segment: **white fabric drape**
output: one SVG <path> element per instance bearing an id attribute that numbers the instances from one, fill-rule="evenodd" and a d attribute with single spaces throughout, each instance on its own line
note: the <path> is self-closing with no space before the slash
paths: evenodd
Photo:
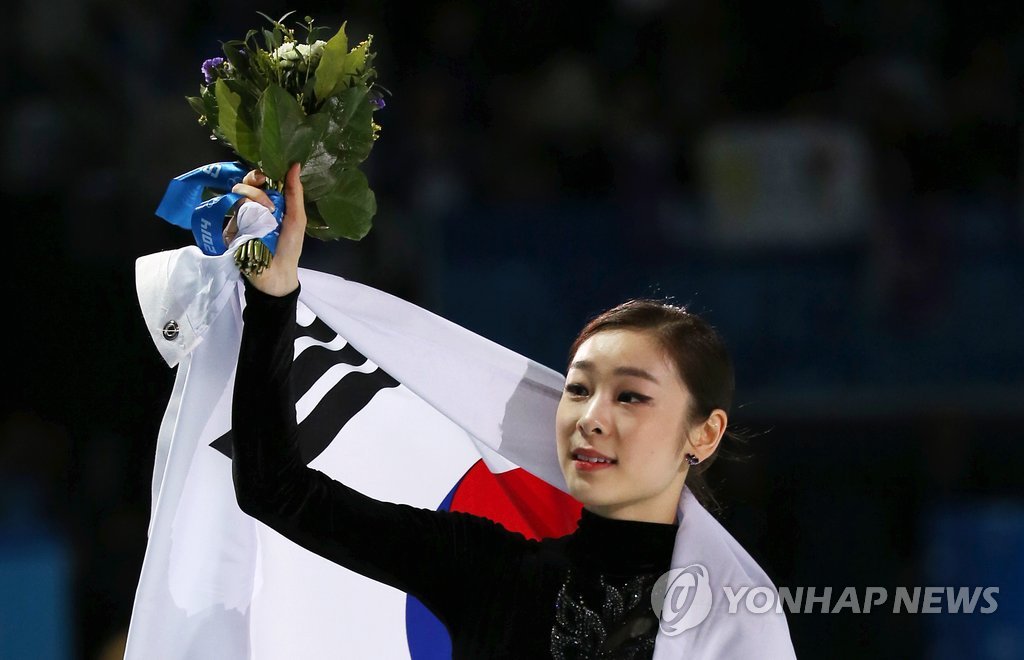
<path id="1" fill-rule="evenodd" d="M 209 444 L 229 431 L 231 391 L 241 329 L 242 297 L 239 276 L 229 254 L 208 258 L 192 247 L 141 257 L 137 263 L 137 288 L 142 311 L 154 342 L 167 363 L 179 369 L 157 441 L 150 534 L 131 621 L 126 658 L 249 660 L 268 658 L 410 658 L 405 621 L 405 595 L 343 569 L 299 548 L 240 512 L 233 496 L 230 459 Z M 348 343 L 368 360 L 351 370 L 383 369 L 402 385 L 379 392 L 311 465 L 373 497 L 434 509 L 468 468 L 482 458 L 493 473 L 520 467 L 564 490 L 554 446 L 554 415 L 563 380 L 559 374 L 429 312 L 372 288 L 314 271 L 300 270 L 299 325 L 319 319 L 338 335 L 331 350 Z M 711 599 L 696 599 L 691 608 L 707 607 L 707 619 L 678 634 L 659 633 L 654 658 L 761 658 L 781 660 L 794 657 L 784 613 L 755 614 L 743 607 L 730 614 L 723 588 L 775 587 L 756 563 L 687 490 L 680 501 L 681 520 L 672 567 L 703 567 Z M 256 235 L 266 219 L 261 207 L 247 202 L 239 215 L 243 231 Z M 339 375 L 331 383 L 315 383 L 308 396 L 330 387 Z"/>

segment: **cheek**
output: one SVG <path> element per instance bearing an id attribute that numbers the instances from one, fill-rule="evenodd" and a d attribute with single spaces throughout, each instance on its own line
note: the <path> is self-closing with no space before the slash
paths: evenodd
<path id="1" fill-rule="evenodd" d="M 682 460 L 685 446 L 685 426 L 675 420 L 658 420 L 657 422 L 637 429 L 635 437 L 642 438 L 646 441 L 636 443 L 636 451 L 650 461 L 652 465 L 661 465 L 671 467 Z"/>
<path id="2" fill-rule="evenodd" d="M 555 430 L 557 441 L 559 445 L 567 443 L 575 428 L 576 423 L 576 419 L 573 413 L 571 404 L 566 403 L 563 398 L 559 403 L 556 413 Z"/>

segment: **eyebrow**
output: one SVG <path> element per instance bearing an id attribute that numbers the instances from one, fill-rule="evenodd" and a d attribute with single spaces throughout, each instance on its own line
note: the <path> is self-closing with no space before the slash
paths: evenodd
<path id="1" fill-rule="evenodd" d="M 625 366 L 621 366 L 614 369 L 613 374 L 621 376 L 632 376 L 648 380 L 656 384 L 660 384 L 660 381 L 647 371 L 636 367 Z M 570 366 L 571 369 L 578 369 L 584 371 L 594 371 L 594 366 L 590 361 L 584 360 L 579 360 L 574 362 Z"/>

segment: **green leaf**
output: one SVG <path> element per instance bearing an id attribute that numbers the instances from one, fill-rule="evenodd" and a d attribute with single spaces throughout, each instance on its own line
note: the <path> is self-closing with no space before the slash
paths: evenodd
<path id="1" fill-rule="evenodd" d="M 339 95 L 328 99 L 321 112 L 327 112 L 331 119 L 324 138 L 326 150 L 334 156 L 342 167 L 353 167 L 366 159 L 370 152 L 374 143 L 372 126 L 373 118 L 373 107 L 370 101 L 368 88 L 357 86 L 344 91 Z"/>
<path id="2" fill-rule="evenodd" d="M 189 104 L 196 113 L 202 117 L 206 117 L 206 107 L 204 102 L 201 97 L 186 97 L 186 99 Z"/>
<path id="3" fill-rule="evenodd" d="M 279 35 L 279 31 L 276 27 L 273 31 L 265 29 L 262 30 L 267 51 L 272 51 L 280 46 Z"/>
<path id="4" fill-rule="evenodd" d="M 207 119 L 207 126 L 211 127 L 215 132 L 219 132 L 218 123 L 218 108 L 215 93 L 215 88 L 212 86 L 200 86 L 200 100 L 203 105 L 203 113 Z"/>
<path id="5" fill-rule="evenodd" d="M 372 229 L 372 220 L 377 210 L 375 196 L 362 172 L 355 168 L 341 171 L 336 189 L 316 202 L 317 211 L 325 226 L 317 226 L 312 223 L 307 224 L 307 233 L 323 240 L 346 238 L 353 240 L 360 240 Z"/>
<path id="6" fill-rule="evenodd" d="M 238 77 L 245 78 L 250 75 L 251 67 L 245 42 L 235 40 L 222 43 L 222 50 L 227 60 L 235 70 Z"/>
<path id="7" fill-rule="evenodd" d="M 278 25 L 283 26 L 286 19 L 296 12 L 292 10 L 286 13 L 279 19 L 274 22 Z"/>
<path id="8" fill-rule="evenodd" d="M 254 119 L 253 112 L 263 90 L 255 87 L 249 80 L 235 79 L 228 78 L 223 80 L 229 90 L 234 93 L 239 95 L 241 99 L 241 107 L 245 109 L 247 113 L 247 119 Z M 250 125 L 255 125 L 253 121 Z"/>
<path id="9" fill-rule="evenodd" d="M 372 61 L 374 56 L 369 50 L 372 36 L 355 47 L 337 62 L 332 63 L 330 73 L 335 82 L 329 91 L 320 90 L 324 93 L 317 93 L 317 99 L 323 101 L 341 93 L 346 89 L 358 86 L 366 86 L 367 81 L 374 77 L 375 71 L 367 68 Z M 320 66 L 324 66 L 322 58 Z M 319 66 L 316 73 L 319 73 Z"/>
<path id="10" fill-rule="evenodd" d="M 327 117 L 319 114 L 306 117 L 297 100 L 280 86 L 272 84 L 265 91 L 258 104 L 259 132 L 261 151 L 260 165 L 264 172 L 270 179 L 279 181 L 283 180 L 290 165 L 295 162 L 304 163 L 312 151 L 314 142 L 319 141 L 327 127 Z"/>
<path id="11" fill-rule="evenodd" d="M 303 165 L 300 177 L 303 187 L 305 200 L 315 201 L 325 196 L 338 187 L 339 174 L 331 169 L 336 164 L 336 158 L 325 150 L 322 139 L 314 143 L 311 153 Z"/>
<path id="12" fill-rule="evenodd" d="M 258 137 L 254 130 L 251 115 L 251 106 L 244 105 L 242 95 L 233 90 L 226 80 L 220 79 L 215 82 L 215 97 L 218 109 L 217 124 L 220 133 L 242 159 L 249 163 L 258 163 L 260 159 L 260 145 Z"/>
<path id="13" fill-rule="evenodd" d="M 278 72 L 276 63 L 272 60 L 270 54 L 263 50 L 251 51 L 251 72 L 250 77 L 254 85 L 259 87 L 260 93 L 271 83 L 278 80 Z"/>
<path id="14" fill-rule="evenodd" d="M 354 76 L 362 72 L 366 68 L 369 50 L 372 40 L 372 36 L 362 42 L 352 49 L 346 56 L 344 67 L 344 76 Z"/>
<path id="15" fill-rule="evenodd" d="M 314 74 L 314 92 L 318 102 L 322 102 L 333 94 L 344 82 L 345 61 L 348 55 L 348 41 L 345 31 L 346 23 L 343 23 L 337 33 L 326 42 L 320 61 Z"/>
<path id="16" fill-rule="evenodd" d="M 306 233 L 311 236 L 319 237 L 318 232 L 328 229 L 326 223 L 321 216 L 315 202 L 306 197 L 304 205 L 307 217 L 307 226 Z M 320 240 L 329 240 L 325 237 Z"/>
<path id="17" fill-rule="evenodd" d="M 363 69 L 357 73 L 357 80 L 363 84 L 368 86 L 372 80 L 376 77 L 376 70 L 371 66 L 376 57 L 376 54 L 371 52 L 367 52 L 364 60 Z"/>

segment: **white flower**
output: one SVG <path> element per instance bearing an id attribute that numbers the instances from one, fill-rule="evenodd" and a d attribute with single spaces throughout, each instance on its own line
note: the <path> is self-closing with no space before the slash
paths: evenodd
<path id="1" fill-rule="evenodd" d="M 312 44 L 297 43 L 293 41 L 286 41 L 271 54 L 285 69 L 294 67 L 299 71 L 305 71 L 307 66 L 315 67 L 322 55 L 325 42 L 320 39 Z"/>
<path id="2" fill-rule="evenodd" d="M 326 42 L 322 40 L 318 40 L 311 44 L 300 44 L 296 47 L 303 56 L 312 59 L 319 59 L 323 52 Z"/>
<path id="3" fill-rule="evenodd" d="M 293 64 L 302 58 L 300 54 L 295 48 L 296 44 L 292 41 L 287 41 L 273 51 L 272 55 L 276 59 L 287 64 Z"/>

